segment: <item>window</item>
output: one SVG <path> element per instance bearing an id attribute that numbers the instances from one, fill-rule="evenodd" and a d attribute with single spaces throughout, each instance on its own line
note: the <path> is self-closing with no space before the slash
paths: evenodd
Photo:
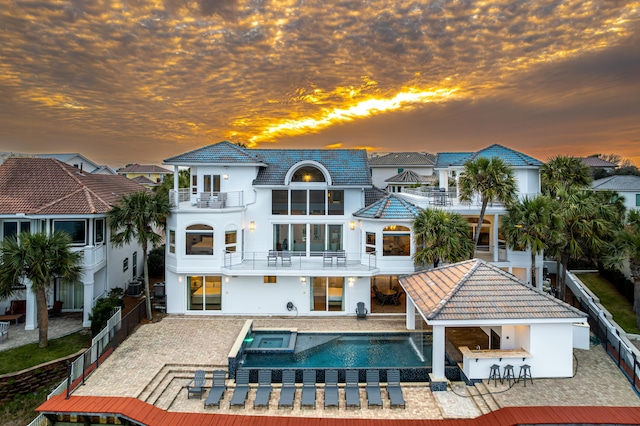
<path id="1" fill-rule="evenodd" d="M 264 283 L 267 284 L 276 284 L 277 282 L 277 276 L 264 276 Z"/>
<path id="2" fill-rule="evenodd" d="M 410 256 L 410 230 L 408 227 L 397 225 L 391 225 L 383 228 L 383 256 Z"/>
<path id="3" fill-rule="evenodd" d="M 127 271 L 129 267 L 128 257 L 127 259 L 126 257 L 123 261 L 123 272 Z"/>
<path id="4" fill-rule="evenodd" d="M 273 249 L 278 251 L 285 250 L 289 250 L 289 224 L 273 224 Z"/>
<path id="5" fill-rule="evenodd" d="M 217 311 L 221 310 L 222 286 L 222 276 L 187 276 L 187 289 L 188 293 L 187 302 L 187 310 L 196 310 Z"/>
<path id="6" fill-rule="evenodd" d="M 211 226 L 198 224 L 187 227 L 185 236 L 186 246 L 186 255 L 213 255 L 214 237 L 213 229 Z"/>
<path id="7" fill-rule="evenodd" d="M 326 215 L 325 200 L 325 190 L 309 190 L 309 213 L 312 215 Z"/>
<path id="8" fill-rule="evenodd" d="M 225 251 L 228 252 L 236 252 L 237 246 L 237 231 L 235 230 L 227 230 L 229 231 L 225 231 Z"/>
<path id="9" fill-rule="evenodd" d="M 307 215 L 307 190 L 291 190 L 291 215 Z"/>
<path id="10" fill-rule="evenodd" d="M 343 249 L 342 240 L 343 242 L 343 236 L 342 225 L 328 225 L 329 237 L 329 242 L 327 249 L 331 251 L 338 251 Z"/>
<path id="11" fill-rule="evenodd" d="M 65 232 L 70 235 L 73 245 L 86 245 L 86 220 L 66 221 L 61 221 L 57 220 L 53 222 L 53 228 L 54 232 L 59 231 Z"/>
<path id="12" fill-rule="evenodd" d="M 291 182 L 326 182 L 325 177 L 321 170 L 315 167 L 311 166 L 304 166 L 297 169 L 294 173 L 292 177 Z"/>
<path id="13" fill-rule="evenodd" d="M 175 230 L 169 230 L 169 252 L 171 253 L 175 253 Z"/>
<path id="14" fill-rule="evenodd" d="M 366 251 L 367 253 L 371 253 L 376 251 L 376 234 L 373 232 L 366 232 L 365 243 Z"/>
<path id="15" fill-rule="evenodd" d="M 288 215 L 288 196 L 289 190 L 272 190 L 272 215 Z"/>
<path id="16" fill-rule="evenodd" d="M 328 215 L 344 215 L 344 190 L 328 190 Z"/>
<path id="17" fill-rule="evenodd" d="M 398 168 L 397 171 L 398 174 L 403 172 L 405 170 L 402 168 Z"/>
<path id="18" fill-rule="evenodd" d="M 103 219 L 96 219 L 95 222 L 94 236 L 94 240 L 95 244 L 100 244 L 104 243 L 105 227 L 105 220 Z"/>
<path id="19" fill-rule="evenodd" d="M 132 255 L 132 275 L 134 279 L 137 277 L 137 252 L 134 252 Z"/>
<path id="20" fill-rule="evenodd" d="M 311 297 L 311 302 L 310 306 L 312 311 L 344 311 L 344 277 L 311 277 L 311 289 L 310 293 Z"/>
<path id="21" fill-rule="evenodd" d="M 192 175 L 191 178 L 191 190 L 192 194 L 196 194 L 198 193 L 197 182 L 197 175 Z"/>
<path id="22" fill-rule="evenodd" d="M 640 194 L 636 194 L 636 206 L 640 206 Z"/>
<path id="23" fill-rule="evenodd" d="M 203 178 L 203 192 L 220 192 L 220 175 L 204 175 Z"/>
<path id="24" fill-rule="evenodd" d="M 18 233 L 18 223 L 20 226 L 20 233 L 26 232 L 27 233 L 31 232 L 31 222 L 4 222 L 2 226 L 3 237 L 6 238 L 12 237 Z"/>
<path id="25" fill-rule="evenodd" d="M 338 251 L 343 249 L 343 225 L 339 224 L 273 224 L 273 251 L 289 250 L 300 255 L 305 255 L 308 249 L 311 255 L 315 255 L 320 256 L 324 250 Z"/>
<path id="26" fill-rule="evenodd" d="M 30 222 L 20 222 L 20 233 L 29 233 L 31 225 Z"/>

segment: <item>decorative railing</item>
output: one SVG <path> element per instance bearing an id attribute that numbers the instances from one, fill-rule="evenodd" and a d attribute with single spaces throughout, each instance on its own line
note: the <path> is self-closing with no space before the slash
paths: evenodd
<path id="1" fill-rule="evenodd" d="M 362 267 L 369 270 L 377 268 L 377 259 L 376 252 L 369 252 L 365 253 L 361 252 L 329 251 L 321 251 L 301 252 L 268 250 L 270 251 L 242 252 L 225 252 L 224 261 L 224 267 L 230 269 L 248 269 L 252 270 L 261 269 L 296 269 L 329 268 Z"/>

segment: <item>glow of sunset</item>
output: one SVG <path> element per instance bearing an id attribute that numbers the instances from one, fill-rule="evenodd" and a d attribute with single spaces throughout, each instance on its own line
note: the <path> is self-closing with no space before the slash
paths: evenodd
<path id="1" fill-rule="evenodd" d="M 259 142 L 270 141 L 279 136 L 292 136 L 311 131 L 316 131 L 341 122 L 351 121 L 356 118 L 361 118 L 384 112 L 407 108 L 409 104 L 442 102 L 450 98 L 459 88 L 443 88 L 424 91 L 416 89 L 409 89 L 399 93 L 392 98 L 387 99 L 381 98 L 375 98 L 361 101 L 347 108 L 336 108 L 322 111 L 316 118 L 306 118 L 282 121 L 267 128 L 259 134 L 248 139 L 250 146 L 255 146 Z"/>

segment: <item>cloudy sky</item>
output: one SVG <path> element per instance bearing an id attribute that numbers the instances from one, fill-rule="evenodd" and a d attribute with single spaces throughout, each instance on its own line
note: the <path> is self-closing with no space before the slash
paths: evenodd
<path id="1" fill-rule="evenodd" d="M 262 147 L 331 147 L 429 151 L 474 151 L 496 142 L 544 160 L 556 154 L 584 155 L 613 152 L 640 164 L 640 1 L 613 0 L 429 0 L 401 1 L 379 0 L 247 0 L 0 0 L 0 151 L 29 152 L 79 152 L 99 163 L 119 166 L 133 162 L 160 164 L 165 158 L 222 140 Z"/>

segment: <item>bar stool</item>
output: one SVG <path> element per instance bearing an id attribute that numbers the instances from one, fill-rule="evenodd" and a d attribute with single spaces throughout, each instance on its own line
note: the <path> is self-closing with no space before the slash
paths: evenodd
<path id="1" fill-rule="evenodd" d="M 515 384 L 516 379 L 515 378 L 513 367 L 513 366 L 509 364 L 504 367 L 503 381 L 507 380 L 510 387 L 511 385 L 511 381 L 513 380 Z"/>
<path id="2" fill-rule="evenodd" d="M 488 385 L 493 378 L 494 382 L 494 386 L 497 386 L 497 380 L 500 380 L 502 385 L 502 379 L 500 375 L 500 368 L 497 364 L 493 364 L 490 368 L 490 375 L 488 381 Z"/>
<path id="3" fill-rule="evenodd" d="M 519 377 L 518 378 L 518 383 L 522 378 L 524 381 L 524 387 L 526 387 L 526 382 L 527 378 L 530 380 L 531 384 L 533 383 L 530 369 L 530 365 L 526 364 L 525 364 L 520 367 Z"/>

